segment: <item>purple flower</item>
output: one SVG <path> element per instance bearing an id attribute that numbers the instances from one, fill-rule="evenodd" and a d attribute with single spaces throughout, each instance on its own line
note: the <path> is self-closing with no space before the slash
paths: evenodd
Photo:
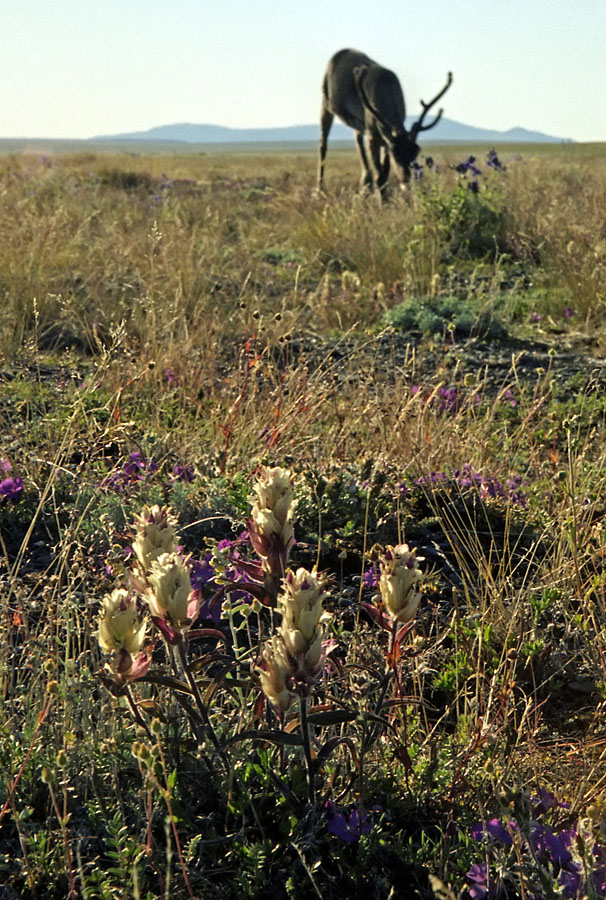
<path id="1" fill-rule="evenodd" d="M 534 311 L 531 314 L 531 322 L 536 323 L 534 324 L 539 323 L 542 319 L 542 317 L 538 312 Z"/>
<path id="2" fill-rule="evenodd" d="M 101 484 L 102 488 L 120 491 L 125 490 L 128 486 L 145 480 L 146 476 L 156 472 L 158 468 L 157 464 L 152 460 L 144 458 L 138 450 L 130 454 L 127 462 L 120 468 L 114 471 L 104 478 Z"/>
<path id="3" fill-rule="evenodd" d="M 421 476 L 414 481 L 417 486 L 433 485 L 448 481 L 448 476 L 443 472 L 437 472 L 433 471 L 425 476 Z"/>
<path id="4" fill-rule="evenodd" d="M 475 166 L 476 158 L 471 154 L 467 159 L 453 167 L 460 174 L 467 175 L 469 172 L 475 176 L 481 175 L 481 170 Z"/>
<path id="5" fill-rule="evenodd" d="M 23 480 L 18 476 L 12 478 L 8 478 L 0 481 L 0 499 L 3 501 L 11 501 L 15 504 L 21 498 L 23 491 Z"/>
<path id="6" fill-rule="evenodd" d="M 188 483 L 192 483 L 195 477 L 194 471 L 192 466 L 183 466 L 176 464 L 173 468 L 173 481 L 182 481 Z"/>
<path id="7" fill-rule="evenodd" d="M 0 470 L 6 473 L 10 472 L 12 469 L 12 465 L 7 458 L 0 458 Z"/>
<path id="8" fill-rule="evenodd" d="M 575 314 L 574 310 L 570 307 L 565 307 L 562 313 L 564 319 L 572 318 Z"/>
<path id="9" fill-rule="evenodd" d="M 458 392 L 456 387 L 447 388 L 439 387 L 437 394 L 440 404 L 438 407 L 438 412 L 443 413 L 456 413 L 458 406 Z"/>
<path id="10" fill-rule="evenodd" d="M 407 496 L 410 492 L 409 488 L 405 482 L 396 482 L 394 486 L 395 490 L 395 495 L 398 496 L 403 497 Z"/>
<path id="11" fill-rule="evenodd" d="M 468 186 L 472 193 L 476 194 L 479 193 L 480 188 L 477 179 L 473 179 L 469 184 Z"/>
<path id="12" fill-rule="evenodd" d="M 487 166 L 494 169 L 498 171 L 505 171 L 506 167 L 502 164 L 499 158 L 495 149 L 493 149 L 488 152 L 487 157 Z"/>
<path id="13" fill-rule="evenodd" d="M 596 892 L 600 895 L 606 895 L 606 865 L 596 868 L 592 874 L 593 881 Z"/>
<path id="14" fill-rule="evenodd" d="M 559 876 L 558 881 L 563 889 L 563 896 L 572 900 L 578 897 L 581 884 L 581 873 L 577 866 L 571 866 L 571 867 L 562 871 Z"/>
<path id="15" fill-rule="evenodd" d="M 343 813 L 336 812 L 336 807 L 332 801 L 327 801 L 325 805 L 328 821 L 327 829 L 329 833 L 338 837 L 346 843 L 351 843 L 359 840 L 361 835 L 370 833 L 371 827 L 365 810 L 361 807 L 354 807 L 347 818 Z"/>
<path id="16" fill-rule="evenodd" d="M 370 588 L 374 588 L 378 583 L 377 567 L 373 563 L 368 570 L 364 573 L 363 578 L 363 582 L 365 587 Z"/>
<path id="17" fill-rule="evenodd" d="M 484 900 L 488 895 L 489 887 L 492 887 L 492 883 L 489 879 L 487 866 L 484 862 L 483 864 L 473 864 L 467 873 L 467 877 L 472 883 L 468 890 L 472 900 Z"/>
<path id="18" fill-rule="evenodd" d="M 192 562 L 190 569 L 190 575 L 192 588 L 199 591 L 203 599 L 202 600 L 199 611 L 199 617 L 203 620 L 212 620 L 213 624 L 218 625 L 221 619 L 221 608 L 222 604 L 219 602 L 211 603 L 212 597 L 206 600 L 204 597 L 203 587 L 208 585 L 211 590 L 216 590 L 216 586 L 214 581 L 216 574 L 214 567 L 211 564 L 212 554 L 206 554 L 201 560 Z"/>
<path id="19" fill-rule="evenodd" d="M 534 812 L 534 816 L 537 817 L 553 808 L 555 806 L 564 809 L 570 809 L 570 803 L 562 801 L 557 801 L 555 795 L 543 788 L 538 789 L 538 796 L 531 799 L 535 802 Z M 511 481 L 513 487 L 513 478 Z M 510 484 L 510 480 L 508 480 L 508 485 Z"/>
<path id="20" fill-rule="evenodd" d="M 530 836 L 530 843 L 535 853 L 546 855 L 550 858 L 552 862 L 559 866 L 566 866 L 572 861 L 572 857 L 563 840 L 552 832 L 549 828 L 537 822 L 533 826 Z"/>
<path id="21" fill-rule="evenodd" d="M 503 823 L 497 817 L 487 821 L 484 827 L 480 822 L 474 825 L 471 830 L 471 835 L 474 840 L 480 840 L 487 835 L 500 842 L 506 847 L 512 846 L 512 838 L 510 833 Z M 512 822 L 509 827 L 515 829 L 516 825 Z"/>
<path id="22" fill-rule="evenodd" d="M 423 176 L 423 167 L 417 162 L 413 162 L 411 165 L 411 169 L 416 180 L 421 180 Z"/>

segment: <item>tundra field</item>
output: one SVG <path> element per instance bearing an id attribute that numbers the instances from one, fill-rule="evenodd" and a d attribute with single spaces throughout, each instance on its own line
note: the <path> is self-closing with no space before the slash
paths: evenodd
<path id="1" fill-rule="evenodd" d="M 352 150 L 328 150 L 325 196 L 314 196 L 317 157 L 310 151 L 153 154 L 89 150 L 49 155 L 32 151 L 0 155 L 0 896 L 2 900 L 317 899 L 330 900 L 604 898 L 606 886 L 606 145 L 425 146 L 407 197 L 395 188 L 387 203 L 358 193 L 359 165 Z"/>

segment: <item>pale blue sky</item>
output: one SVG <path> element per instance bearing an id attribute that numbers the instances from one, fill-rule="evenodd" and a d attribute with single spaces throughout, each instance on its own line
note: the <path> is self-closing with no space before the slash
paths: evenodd
<path id="1" fill-rule="evenodd" d="M 448 69 L 454 72 L 454 85 L 444 99 L 445 115 L 471 125 L 502 129 L 520 126 L 578 140 L 606 140 L 606 0 L 424 0 L 281 0 L 94 0 L 0 0 L 0 137 L 88 137 L 181 122 L 210 123 L 237 127 L 274 126 L 314 122 L 318 118 L 321 79 L 327 60 L 336 50 L 349 46 L 362 50 L 400 75 L 409 111 L 417 112 L 419 98 L 428 99 L 443 86 Z"/>

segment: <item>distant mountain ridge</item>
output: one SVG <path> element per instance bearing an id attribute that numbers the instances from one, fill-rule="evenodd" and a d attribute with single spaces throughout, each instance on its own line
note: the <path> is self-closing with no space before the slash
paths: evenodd
<path id="1" fill-rule="evenodd" d="M 194 143 L 202 144 L 318 142 L 320 134 L 319 125 L 313 124 L 268 128 L 233 128 L 211 124 L 180 123 L 159 126 L 143 131 L 110 135 L 96 136 L 90 139 L 97 142 L 115 142 L 124 141 Z M 502 131 L 480 128 L 464 124 L 444 117 L 427 138 L 428 142 L 543 142 L 571 142 L 571 138 L 561 138 L 517 127 Z M 336 120 L 329 138 L 336 141 L 352 141 L 353 131 Z M 415 120 L 411 117 L 409 125 Z"/>

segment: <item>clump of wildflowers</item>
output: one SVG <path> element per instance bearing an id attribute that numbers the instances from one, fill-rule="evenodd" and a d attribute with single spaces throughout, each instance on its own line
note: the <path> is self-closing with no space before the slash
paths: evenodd
<path id="1" fill-rule="evenodd" d="M 457 173 L 464 175 L 471 174 L 475 176 L 481 176 L 482 170 L 475 165 L 476 161 L 476 156 L 470 155 L 469 157 L 453 167 Z"/>
<path id="2" fill-rule="evenodd" d="M 410 550 L 407 544 L 402 544 L 395 547 L 388 545 L 379 561 L 380 572 L 379 583 L 379 590 L 386 610 L 392 620 L 401 624 L 406 624 L 412 620 L 417 610 L 422 594 L 416 588 L 422 578 L 422 571 L 417 565 L 417 561 L 422 561 L 424 557 L 416 557 L 415 552 Z"/>
<path id="3" fill-rule="evenodd" d="M 300 567 L 294 574 L 290 569 L 284 579 L 278 606 L 282 619 L 278 632 L 264 645 L 259 663 L 255 667 L 265 694 L 273 704 L 283 710 L 288 709 L 296 693 L 303 698 L 309 696 L 311 689 L 321 674 L 324 662 L 324 633 L 323 624 L 327 617 L 322 605 L 325 596 L 324 583 L 315 570 L 310 572 Z"/>
<path id="4" fill-rule="evenodd" d="M 268 586 L 275 585 L 283 577 L 286 570 L 289 553 L 294 541 L 294 531 L 292 523 L 293 505 L 294 496 L 291 472 L 280 468 L 263 467 L 259 478 L 254 487 L 255 495 L 251 498 L 252 510 L 248 527 L 251 543 L 261 559 Z"/>
<path id="5" fill-rule="evenodd" d="M 129 455 L 128 461 L 105 477 L 101 483 L 102 488 L 120 492 L 124 491 L 129 487 L 139 482 L 143 482 L 150 476 L 157 472 L 158 466 L 153 460 L 143 457 L 139 451 L 135 451 Z"/>
<path id="6" fill-rule="evenodd" d="M 603 896 L 606 889 L 606 848 L 593 837 L 590 821 L 580 820 L 568 828 L 554 829 L 540 819 L 554 807 L 568 809 L 570 804 L 557 801 L 553 794 L 541 789 L 538 797 L 518 796 L 517 808 L 523 818 L 518 821 L 508 815 L 504 820 L 493 818 L 484 823 L 476 823 L 471 830 L 472 839 L 483 844 L 485 862 L 473 864 L 467 874 L 469 896 L 475 900 L 495 900 L 507 894 L 502 877 L 491 878 L 491 868 L 499 877 L 503 859 L 514 843 L 529 882 L 539 890 L 531 895 L 538 900 L 556 895 L 571 900 L 583 896 Z"/>

